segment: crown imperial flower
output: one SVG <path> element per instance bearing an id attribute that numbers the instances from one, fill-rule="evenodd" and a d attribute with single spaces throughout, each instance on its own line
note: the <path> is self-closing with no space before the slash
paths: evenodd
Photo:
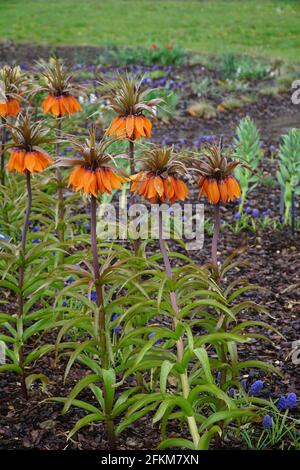
<path id="1" fill-rule="evenodd" d="M 114 140 L 109 139 L 96 142 L 96 129 L 92 128 L 89 132 L 89 138 L 83 143 L 74 139 L 70 140 L 72 147 L 80 156 L 80 158 L 60 158 L 57 163 L 58 166 L 74 167 L 69 178 L 69 185 L 76 191 L 82 190 L 87 195 L 92 195 L 98 198 L 98 193 L 102 194 L 106 192 L 110 194 L 113 189 L 121 189 L 122 184 L 127 180 L 119 175 L 124 173 L 120 169 L 116 167 L 113 156 L 106 152 L 107 148 L 111 145 Z"/>
<path id="2" fill-rule="evenodd" d="M 131 176 L 132 181 L 131 192 L 137 192 L 143 197 L 153 203 L 157 201 L 162 202 L 170 201 L 171 204 L 178 200 L 184 201 L 189 193 L 186 184 L 179 178 L 186 173 L 186 169 L 182 159 L 174 153 L 172 148 L 157 148 L 145 151 L 142 160 L 142 168 L 140 172 Z"/>
<path id="3" fill-rule="evenodd" d="M 72 76 L 67 68 L 57 59 L 51 59 L 49 64 L 43 61 L 38 64 L 41 70 L 41 74 L 44 78 L 46 83 L 42 86 L 36 87 L 36 91 L 47 91 L 48 93 L 46 97 L 42 103 L 42 107 L 45 114 L 49 113 L 55 116 L 60 117 L 66 114 L 72 114 L 81 110 L 81 107 L 78 101 L 73 95 L 76 90 L 80 86 L 75 86 L 72 81 Z"/>
<path id="4" fill-rule="evenodd" d="M 194 159 L 193 162 L 194 166 L 200 177 L 198 182 L 199 192 L 199 198 L 203 194 L 209 202 L 216 205 L 221 201 L 224 204 L 240 197 L 241 193 L 239 184 L 233 175 L 233 170 L 242 163 L 236 160 L 228 162 L 227 157 L 223 154 L 222 143 L 217 144 L 207 145 L 204 147 L 201 153 L 202 160 Z"/>
<path id="5" fill-rule="evenodd" d="M 143 78 L 137 80 L 127 75 L 125 78 L 120 76 L 115 80 L 110 82 L 103 80 L 100 84 L 103 93 L 103 97 L 108 100 L 109 106 L 117 115 L 113 120 L 107 131 L 108 136 L 115 136 L 120 140 L 128 139 L 131 140 L 136 140 L 142 137 L 150 138 L 151 134 L 152 124 L 149 118 L 144 115 L 145 112 L 154 117 L 155 117 L 155 109 L 163 100 L 159 98 L 151 99 L 147 100 L 146 96 L 153 90 L 143 88 Z"/>

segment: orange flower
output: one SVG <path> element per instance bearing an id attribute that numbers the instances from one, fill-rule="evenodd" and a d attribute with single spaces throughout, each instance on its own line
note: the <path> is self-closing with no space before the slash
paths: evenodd
<path id="1" fill-rule="evenodd" d="M 12 117 L 16 115 L 20 112 L 20 105 L 18 100 L 14 98 L 8 98 L 6 102 L 0 103 L 0 116 L 3 117 L 11 116 Z"/>
<path id="2" fill-rule="evenodd" d="M 79 103 L 75 97 L 71 95 L 67 94 L 56 96 L 50 93 L 49 93 L 42 103 L 42 107 L 45 114 L 50 113 L 56 116 L 62 116 L 66 114 L 71 114 L 80 111 L 81 107 Z"/>
<path id="3" fill-rule="evenodd" d="M 132 181 L 131 192 L 138 192 L 144 199 L 149 199 L 151 203 L 155 203 L 156 201 L 163 202 L 170 201 L 171 204 L 178 200 L 184 201 L 188 194 L 188 189 L 186 185 L 182 180 L 175 176 L 170 175 L 168 176 L 159 176 L 152 172 L 141 171 L 135 175 L 131 176 Z"/>
<path id="4" fill-rule="evenodd" d="M 98 192 L 102 194 L 106 192 L 110 194 L 112 190 L 117 189 L 121 189 L 121 185 L 125 182 L 125 179 L 117 175 L 113 172 L 111 168 L 98 168 L 95 170 L 88 169 L 83 166 L 76 166 L 71 173 L 69 179 L 69 186 L 72 186 L 73 190 L 77 191 L 81 190 L 87 195 L 91 194 L 96 197 Z"/>
<path id="5" fill-rule="evenodd" d="M 141 137 L 151 137 L 151 133 L 152 125 L 151 121 L 146 117 L 142 115 L 130 115 L 126 116 L 119 116 L 115 117 L 110 126 L 107 132 L 109 136 L 115 135 L 118 139 L 123 140 L 126 138 L 128 139 L 135 140 L 139 139 Z"/>
<path id="6" fill-rule="evenodd" d="M 199 181 L 199 199 L 203 193 L 208 201 L 214 204 L 218 204 L 220 200 L 225 204 L 226 203 L 234 200 L 234 198 L 239 198 L 241 194 L 240 187 L 237 181 L 234 176 L 230 175 L 218 180 L 216 178 L 206 177 L 201 177 Z"/>
<path id="7" fill-rule="evenodd" d="M 44 170 L 48 165 L 55 163 L 48 155 L 40 151 L 36 150 L 26 152 L 26 151 L 17 148 L 12 150 L 13 151 L 7 164 L 8 171 L 12 171 L 14 170 L 23 174 L 27 169 L 30 173 L 35 172 L 40 172 Z"/>

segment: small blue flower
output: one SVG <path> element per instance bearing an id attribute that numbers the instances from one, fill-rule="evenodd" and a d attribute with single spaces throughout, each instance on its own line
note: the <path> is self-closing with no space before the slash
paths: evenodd
<path id="1" fill-rule="evenodd" d="M 120 333 L 122 332 L 122 328 L 121 325 L 116 325 L 118 326 L 113 327 L 113 331 L 116 333 Z M 113 314 L 112 318 L 110 319 L 113 321 L 117 320 L 117 317 L 118 319 L 120 315 L 118 314 Z"/>
<path id="2" fill-rule="evenodd" d="M 263 388 L 264 382 L 260 380 L 257 380 L 251 385 L 249 391 L 249 395 L 256 395 L 260 393 Z"/>
<path id="3" fill-rule="evenodd" d="M 179 144 L 181 145 L 185 145 L 186 141 L 184 138 L 180 138 L 179 140 Z"/>
<path id="4" fill-rule="evenodd" d="M 71 275 L 70 278 L 69 276 L 64 284 L 64 286 L 66 286 L 73 283 L 74 281 L 74 279 Z"/>
<path id="5" fill-rule="evenodd" d="M 97 302 L 97 295 L 96 291 L 92 291 L 91 294 L 91 301 L 96 302 Z"/>
<path id="6" fill-rule="evenodd" d="M 251 207 L 248 206 L 245 211 L 247 215 L 251 214 L 252 210 Z"/>
<path id="7" fill-rule="evenodd" d="M 294 393 L 290 393 L 287 395 L 286 402 L 287 408 L 291 409 L 292 408 L 296 407 L 297 403 L 297 395 Z"/>
<path id="8" fill-rule="evenodd" d="M 39 230 L 39 226 L 37 225 L 36 224 L 33 228 L 33 232 L 38 232 Z"/>
<path id="9" fill-rule="evenodd" d="M 88 231 L 90 231 L 90 224 L 88 223 L 86 224 L 85 225 L 85 229 Z"/>
<path id="10" fill-rule="evenodd" d="M 252 217 L 255 218 L 257 218 L 259 215 L 259 210 L 257 209 L 253 209 L 252 213 Z"/>
<path id="11" fill-rule="evenodd" d="M 269 415 L 265 415 L 263 419 L 263 427 L 264 429 L 268 429 L 272 428 L 273 424 L 273 421 L 271 416 Z"/>
<path id="12" fill-rule="evenodd" d="M 232 386 L 229 390 L 229 396 L 232 398 L 234 398 L 235 394 L 235 388 L 233 387 Z"/>
<path id="13" fill-rule="evenodd" d="M 242 379 L 241 382 L 241 384 L 244 390 L 246 390 L 247 386 L 247 379 Z"/>
<path id="14" fill-rule="evenodd" d="M 281 396 L 279 400 L 277 405 L 278 409 L 282 411 L 287 409 L 287 404 L 285 396 Z"/>
<path id="15" fill-rule="evenodd" d="M 219 383 L 221 378 L 221 373 L 219 372 L 217 372 L 216 379 L 217 383 Z"/>
<path id="16" fill-rule="evenodd" d="M 273 145 L 272 144 L 269 148 L 270 153 L 275 153 L 276 151 L 276 147 Z"/>
<path id="17" fill-rule="evenodd" d="M 65 307 L 67 306 L 67 302 L 65 301 L 63 301 L 62 306 Z"/>
<path id="18" fill-rule="evenodd" d="M 237 220 L 240 220 L 241 218 L 241 214 L 238 212 L 234 214 L 234 218 Z"/>
<path id="19" fill-rule="evenodd" d="M 150 339 L 155 336 L 156 333 L 155 332 L 151 332 L 150 334 L 149 332 L 148 339 Z M 161 341 L 159 338 L 154 344 L 156 345 L 161 343 Z"/>
<path id="20" fill-rule="evenodd" d="M 39 243 L 42 241 L 39 239 L 34 239 L 33 238 L 32 243 L 37 244 L 35 243 Z"/>

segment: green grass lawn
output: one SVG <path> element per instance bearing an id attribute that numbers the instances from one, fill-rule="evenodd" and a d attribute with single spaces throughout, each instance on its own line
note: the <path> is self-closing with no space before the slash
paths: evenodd
<path id="1" fill-rule="evenodd" d="M 146 46 L 154 42 L 162 44 L 169 42 L 194 51 L 214 53 L 231 52 L 254 54 L 269 57 L 280 57 L 299 62 L 300 48 L 300 0 L 209 0 L 205 1 L 175 0 L 23 0 L 0 0 L 0 38 L 14 41 L 59 44 L 86 45 Z"/>

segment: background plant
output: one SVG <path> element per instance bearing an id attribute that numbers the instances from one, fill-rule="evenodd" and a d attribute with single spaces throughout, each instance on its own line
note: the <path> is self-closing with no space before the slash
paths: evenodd
<path id="1" fill-rule="evenodd" d="M 281 196 L 284 203 L 284 213 L 282 212 L 283 220 L 285 224 L 292 223 L 292 232 L 295 233 L 295 196 L 300 194 L 299 182 L 300 182 L 300 129 L 292 129 L 288 134 L 283 136 L 282 139 L 279 150 L 279 167 L 277 173 L 277 178 L 281 188 Z"/>

